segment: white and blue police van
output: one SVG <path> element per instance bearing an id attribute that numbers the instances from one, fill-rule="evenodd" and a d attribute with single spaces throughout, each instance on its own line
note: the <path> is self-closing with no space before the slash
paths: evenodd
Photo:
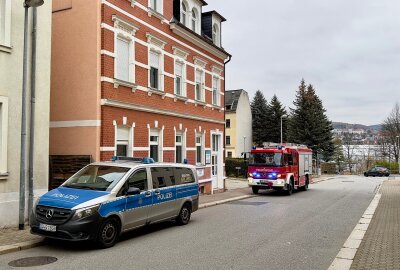
<path id="1" fill-rule="evenodd" d="M 109 162 L 96 162 L 85 167 L 71 177 L 58 188 L 50 191 L 39 198 L 36 202 L 31 215 L 30 224 L 32 233 L 50 238 L 74 241 L 92 240 L 97 242 L 99 246 L 105 248 L 113 246 L 121 233 L 150 224 L 174 219 L 180 225 L 187 225 L 192 213 L 198 210 L 199 200 L 199 189 L 196 171 L 194 166 L 184 164 L 164 163 L 156 163 L 150 158 L 141 159 L 127 158 L 123 160 L 119 159 Z"/>

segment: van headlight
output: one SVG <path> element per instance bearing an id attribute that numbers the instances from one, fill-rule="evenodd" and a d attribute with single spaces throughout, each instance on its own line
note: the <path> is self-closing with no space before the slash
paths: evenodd
<path id="1" fill-rule="evenodd" d="M 72 216 L 72 220 L 76 220 L 88 217 L 96 213 L 100 206 L 100 204 L 93 206 L 76 210 L 76 211 L 73 217 Z"/>

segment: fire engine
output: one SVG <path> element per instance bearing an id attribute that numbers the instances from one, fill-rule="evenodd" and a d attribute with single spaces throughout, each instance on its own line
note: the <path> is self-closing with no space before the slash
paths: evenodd
<path id="1" fill-rule="evenodd" d="M 246 153 L 245 158 L 248 162 L 248 184 L 252 189 L 253 193 L 257 194 L 260 189 L 270 189 L 284 191 L 287 195 L 291 195 L 294 190 L 307 190 L 310 183 L 312 183 L 312 150 L 304 145 L 294 144 L 288 143 L 284 144 L 268 143 L 264 143 L 262 148 L 253 147 L 250 153 Z"/>

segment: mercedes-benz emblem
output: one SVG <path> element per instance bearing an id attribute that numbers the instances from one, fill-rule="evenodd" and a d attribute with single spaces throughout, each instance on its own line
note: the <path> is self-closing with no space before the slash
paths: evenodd
<path id="1" fill-rule="evenodd" d="M 52 209 L 50 209 L 46 211 L 46 218 L 50 220 L 53 216 L 54 214 L 54 210 Z"/>

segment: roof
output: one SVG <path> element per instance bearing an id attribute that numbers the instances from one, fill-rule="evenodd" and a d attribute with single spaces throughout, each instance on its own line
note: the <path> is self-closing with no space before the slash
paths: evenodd
<path id="1" fill-rule="evenodd" d="M 201 15 L 206 16 L 214 14 L 220 18 L 221 20 L 221 22 L 225 22 L 226 20 L 223 16 L 216 11 L 214 10 L 210 11 L 201 13 L 203 14 Z"/>
<path id="2" fill-rule="evenodd" d="M 225 108 L 227 112 L 235 112 L 237 109 L 238 102 L 241 95 L 244 90 L 242 89 L 238 89 L 240 90 L 229 90 L 225 91 Z"/>

